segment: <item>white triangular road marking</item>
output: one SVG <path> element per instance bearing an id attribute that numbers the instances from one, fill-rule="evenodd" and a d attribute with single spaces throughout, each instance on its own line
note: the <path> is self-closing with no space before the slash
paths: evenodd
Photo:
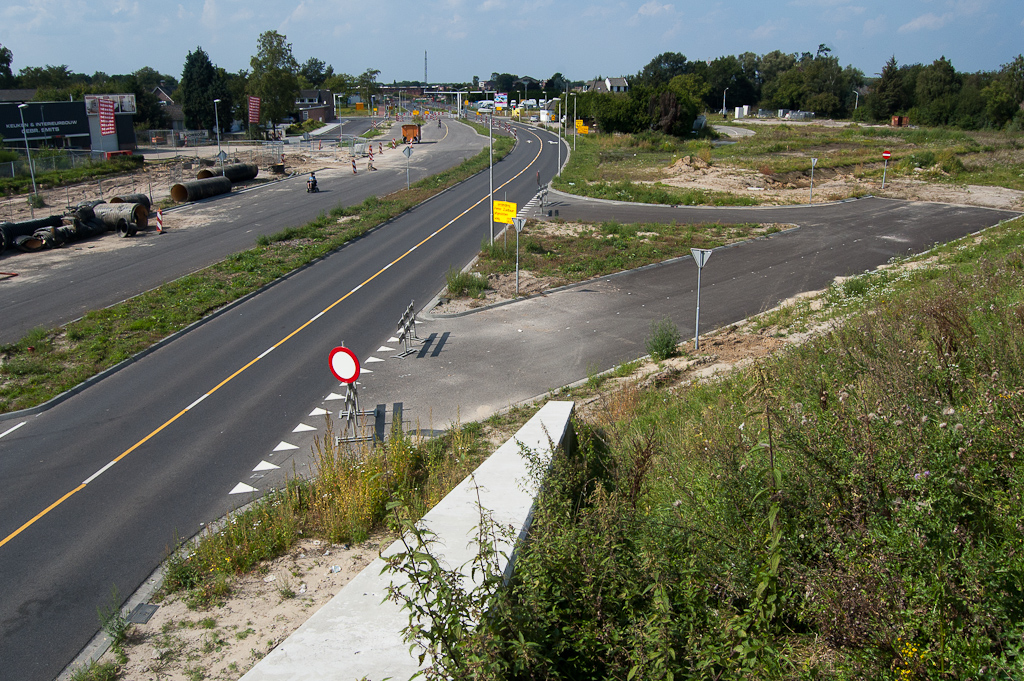
<path id="1" fill-rule="evenodd" d="M 400 339 L 395 337 L 390 337 L 387 342 L 397 343 L 400 342 Z"/>
<path id="2" fill-rule="evenodd" d="M 394 348 L 390 348 L 386 346 L 381 346 L 378 348 L 378 352 L 394 352 L 395 350 Z"/>
<path id="3" fill-rule="evenodd" d="M 240 494 L 257 492 L 257 489 L 244 483 L 239 482 L 229 493 L 230 495 L 236 494 Z"/>
<path id="4" fill-rule="evenodd" d="M 316 431 L 316 428 L 303 423 L 300 423 L 294 428 L 292 432 L 295 433 L 312 431 Z"/>
<path id="5" fill-rule="evenodd" d="M 310 412 L 309 416 L 319 416 L 324 415 L 328 413 L 327 411 L 321 408 L 315 408 L 314 410 Z"/>
<path id="6" fill-rule="evenodd" d="M 262 461 L 253 469 L 253 472 L 265 471 L 268 470 L 279 469 L 280 467 L 264 460 L 260 460 Z"/>
<path id="7" fill-rule="evenodd" d="M 366 363 L 381 362 L 385 361 L 385 360 L 370 356 L 365 362 Z"/>
<path id="8" fill-rule="evenodd" d="M 344 399 L 344 396 L 331 392 L 325 399 L 325 401 L 337 400 Z"/>
<path id="9" fill-rule="evenodd" d="M 274 452 L 291 450 L 298 449 L 298 446 L 293 445 L 284 441 L 282 441 L 274 448 Z"/>

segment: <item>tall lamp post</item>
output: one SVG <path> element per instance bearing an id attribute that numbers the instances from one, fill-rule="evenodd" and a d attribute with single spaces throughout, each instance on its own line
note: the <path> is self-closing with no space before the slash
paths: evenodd
<path id="1" fill-rule="evenodd" d="M 577 150 L 576 149 L 576 144 L 577 126 L 578 128 L 577 119 L 576 107 L 577 101 L 577 93 L 573 92 L 572 94 L 574 107 L 573 108 L 574 119 L 573 138 L 573 151 Z"/>
<path id="2" fill-rule="evenodd" d="M 726 99 L 726 94 L 729 88 L 727 86 L 723 92 L 723 105 L 722 109 L 723 117 L 727 120 Z"/>
<path id="3" fill-rule="evenodd" d="M 220 162 L 222 176 L 224 172 L 224 166 L 221 148 L 221 138 L 219 124 L 219 119 L 218 104 L 222 101 L 219 98 L 214 100 L 215 110 L 215 124 L 217 137 L 218 151 L 218 159 Z"/>
<path id="4" fill-rule="evenodd" d="M 27 102 L 18 105 L 21 120 L 23 136 L 25 146 L 31 175 L 33 190 L 33 195 L 37 195 L 37 190 L 34 175 L 34 167 L 32 162 L 30 150 L 27 139 L 27 135 L 23 112 L 28 106 Z"/>
<path id="5" fill-rule="evenodd" d="M 494 227 L 493 202 L 493 142 L 492 129 L 493 113 L 488 113 L 489 143 L 489 219 L 490 245 L 493 246 L 494 240 L 493 225 Z"/>
<path id="6" fill-rule="evenodd" d="M 557 146 L 558 148 L 558 175 L 560 178 L 561 170 L 561 140 L 562 142 L 561 133 L 561 109 L 562 105 L 561 98 L 559 98 L 558 107 L 558 119 L 556 123 L 556 134 L 558 142 Z"/>
<path id="7" fill-rule="evenodd" d="M 852 91 L 856 94 L 855 105 L 855 111 L 856 111 L 859 105 L 859 91 L 855 90 Z"/>

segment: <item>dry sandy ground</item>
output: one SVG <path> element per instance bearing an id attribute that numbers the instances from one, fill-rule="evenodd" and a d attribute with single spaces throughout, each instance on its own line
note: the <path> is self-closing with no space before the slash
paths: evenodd
<path id="1" fill-rule="evenodd" d="M 35 211 L 36 218 L 61 213 L 67 207 L 81 202 L 131 193 L 152 193 L 152 200 L 157 204 L 170 197 L 170 186 L 175 183 L 194 179 L 200 165 L 195 158 L 180 158 L 173 162 L 150 165 L 134 175 L 41 191 L 47 207 Z M 154 218 L 151 214 L 149 228 L 130 238 L 120 238 L 112 232 L 67 244 L 59 248 L 31 253 L 11 251 L 0 254 L 0 271 L 17 273 L 20 283 L 29 278 L 43 276 L 50 268 L 58 268 L 90 253 L 145 246 L 158 236 Z M 350 149 L 325 148 L 321 150 L 286 149 L 286 173 L 304 175 L 313 170 L 350 167 L 352 157 Z M 164 231 L 180 231 L 201 229 L 228 211 L 227 207 L 214 201 L 194 210 L 165 212 L 163 218 Z M 32 214 L 25 198 L 0 200 L 0 222 L 32 219 Z M 374 165 L 377 169 L 404 164 L 405 158 L 396 150 L 387 150 L 384 140 L 392 138 L 390 134 L 379 138 L 386 150 L 383 155 L 375 154 Z M 235 185 L 234 191 L 271 181 L 279 176 L 273 175 L 269 165 L 260 165 L 257 180 Z M 244 152 L 226 161 L 249 162 L 249 158 Z M 360 173 L 366 168 L 366 159 L 358 159 Z M 214 158 L 202 158 L 203 164 L 214 165 Z"/>
<path id="2" fill-rule="evenodd" d="M 971 205 L 1014 210 L 1024 209 L 1024 192 L 998 187 L 931 183 L 917 177 L 896 177 L 890 174 L 883 191 L 878 180 L 858 177 L 854 174 L 822 168 L 815 171 L 813 198 L 816 203 L 838 200 L 865 194 L 910 200 Z M 663 177 L 650 181 L 688 189 L 700 189 L 754 197 L 763 205 L 782 205 L 807 203 L 810 199 L 810 176 L 770 176 L 754 170 L 709 166 L 699 158 L 686 156 L 663 170 Z"/>
<path id="3" fill-rule="evenodd" d="M 285 555 L 234 581 L 231 595 L 221 604 L 205 610 L 190 610 L 180 594 L 165 598 L 148 623 L 131 625 L 125 650 L 127 657 L 119 678 L 134 681 L 192 681 L 196 679 L 238 679 L 257 662 L 328 601 L 378 555 L 382 539 L 376 538 L 357 546 L 327 545 L 317 540 L 303 540 Z M 100 662 L 114 661 L 115 654 L 109 650 Z"/>

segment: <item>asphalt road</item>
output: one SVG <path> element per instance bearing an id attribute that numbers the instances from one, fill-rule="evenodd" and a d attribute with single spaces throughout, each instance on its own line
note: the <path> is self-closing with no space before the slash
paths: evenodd
<path id="1" fill-rule="evenodd" d="M 23 254 L 11 251 L 0 254 L 0 270 L 21 273 L 0 283 L 0 344 L 17 341 L 34 327 L 56 327 L 80 317 L 88 311 L 103 308 L 218 261 L 231 254 L 253 246 L 258 236 L 276 233 L 289 226 L 301 225 L 334 207 L 356 205 L 368 197 L 386 194 L 406 187 L 406 169 L 403 156 L 400 163 L 379 164 L 380 170 L 367 172 L 362 161 L 355 176 L 348 167 L 318 171 L 320 193 L 305 193 L 305 176 L 213 198 L 168 211 L 167 216 L 206 217 L 207 225 L 170 229 L 161 235 L 152 228 L 132 239 L 126 247 L 103 252 L 90 252 L 70 261 L 57 262 L 52 253 Z M 448 122 L 441 128 L 425 126 L 422 144 L 416 144 L 409 160 L 409 177 L 413 182 L 456 165 L 487 147 L 487 140 L 467 126 Z M 370 127 L 366 119 L 358 119 L 351 125 L 356 131 Z M 66 249 L 88 249 L 89 241 L 69 245 Z M 386 150 L 385 156 L 400 156 L 401 150 Z M 98 239 L 117 239 L 114 234 L 106 234 Z M 24 269 L 31 260 L 31 272 Z"/>
<path id="2" fill-rule="evenodd" d="M 685 335 L 692 334 L 694 269 L 689 259 L 602 279 L 543 296 L 455 318 L 424 320 L 417 330 L 428 342 L 403 360 L 392 357 L 401 348 L 390 339 L 402 310 L 414 299 L 418 307 L 442 287 L 444 270 L 467 263 L 488 234 L 486 173 L 451 190 L 213 319 L 35 418 L 0 421 L 0 476 L 6 483 L 0 502 L 0 570 L 9 585 L 0 606 L 0 658 L 13 679 L 52 679 L 97 629 L 96 611 L 115 585 L 121 594 L 131 593 L 160 561 L 176 537 L 186 537 L 251 496 L 228 494 L 241 482 L 263 491 L 278 484 L 286 472 L 303 471 L 311 438 L 324 430 L 317 409 L 336 409 L 339 384 L 327 374 L 328 349 L 344 341 L 363 361 L 368 372 L 359 380 L 363 406 L 404 401 L 407 425 L 428 429 L 480 417 L 641 355 L 650 322 L 669 315 Z M 1015 214 L 981 209 L 874 199 L 809 207 L 754 209 L 673 209 L 581 200 L 552 194 L 550 207 L 568 219 L 651 221 L 786 222 L 801 228 L 714 251 L 702 279 L 702 329 L 724 325 L 769 307 L 795 293 L 824 287 L 835 276 L 869 270 L 893 257 L 972 232 Z M 517 202 L 524 211 L 536 188 L 536 171 L 544 182 L 555 172 L 555 142 L 549 133 L 523 132 L 515 152 L 495 167 L 495 196 Z M 280 468 L 263 471 L 262 461 Z"/>
<path id="3" fill-rule="evenodd" d="M 7 586 L 0 607 L 0 653 L 6 678 L 52 680 L 98 630 L 96 607 L 106 603 L 114 586 L 124 597 L 136 590 L 174 544 L 252 497 L 228 494 L 242 480 L 264 490 L 292 470 L 286 453 L 274 454 L 275 446 L 338 386 L 327 370 L 327 352 L 342 341 L 362 355 L 389 339 L 402 312 L 413 299 L 424 301 L 441 289 L 447 267 L 461 267 L 475 255 L 489 230 L 486 172 L 446 192 L 223 313 L 39 415 L 25 419 L 0 419 L 0 478 L 6 483 L 0 501 L 0 571 Z M 494 169 L 495 195 L 523 204 L 536 192 L 536 172 L 545 183 L 555 171 L 556 148 L 547 133 L 523 132 L 518 147 Z M 253 472 L 263 459 L 281 466 L 276 476 Z"/>
<path id="4" fill-rule="evenodd" d="M 362 395 L 367 404 L 402 402 L 410 425 L 426 430 L 479 419 L 646 354 L 645 344 L 651 323 L 668 317 L 678 326 L 684 339 L 694 338 L 697 268 L 688 256 L 658 265 L 597 279 L 525 300 L 451 317 L 423 317 L 416 330 L 423 342 L 412 355 L 397 360 L 392 353 L 375 352 L 374 374 L 364 380 Z M 552 193 L 546 207 L 568 220 L 639 222 L 787 222 L 799 226 L 771 236 L 716 249 L 701 273 L 701 330 L 720 328 L 771 308 L 798 293 L 825 289 L 835 277 L 859 274 L 876 268 L 894 257 L 914 254 L 1019 215 L 1009 211 L 873 198 L 805 207 L 724 209 L 666 208 L 580 199 Z"/>

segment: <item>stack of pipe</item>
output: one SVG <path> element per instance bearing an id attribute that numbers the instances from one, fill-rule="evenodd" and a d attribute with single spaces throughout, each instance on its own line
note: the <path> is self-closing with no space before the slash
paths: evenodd
<path id="1" fill-rule="evenodd" d="M 127 202 L 138 197 L 129 195 L 119 203 L 108 204 L 101 200 L 82 202 L 66 215 L 19 222 L 0 223 L 0 252 L 15 248 L 24 252 L 33 252 L 58 247 L 67 242 L 90 237 L 112 230 L 122 237 L 134 236 L 139 229 L 147 229 L 149 212 L 148 201 Z"/>
<path id="2" fill-rule="evenodd" d="M 258 174 L 258 166 L 254 164 L 240 163 L 224 165 L 222 174 L 215 169 L 205 168 L 197 172 L 197 179 L 205 179 L 222 175 L 227 178 L 233 183 L 248 181 L 256 178 Z"/>

